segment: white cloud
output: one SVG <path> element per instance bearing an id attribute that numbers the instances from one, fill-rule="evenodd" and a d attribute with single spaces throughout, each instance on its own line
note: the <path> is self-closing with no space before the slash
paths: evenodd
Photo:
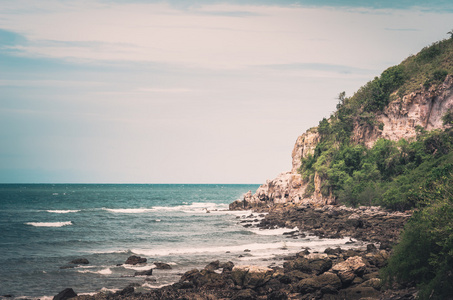
<path id="1" fill-rule="evenodd" d="M 398 55 L 405 55 L 409 49 L 415 49 L 414 40 L 416 36 L 421 40 L 432 40 L 442 36 L 443 31 L 432 37 L 426 36 L 433 33 L 426 29 L 428 22 L 436 22 L 429 26 L 441 28 L 451 21 L 451 14 L 436 15 L 430 12 L 394 10 L 340 9 L 272 6 L 228 5 L 224 4 L 204 5 L 186 10 L 179 10 L 164 3 L 142 4 L 113 3 L 105 4 L 90 1 L 74 2 L 44 1 L 34 2 L 35 9 L 19 14 L 4 13 L 0 19 L 0 27 L 26 34 L 30 44 L 15 48 L 27 55 L 90 60 L 113 60 L 158 62 L 208 68 L 241 68 L 252 65 L 303 63 L 312 62 L 333 63 L 374 69 L 381 65 L 383 60 L 391 60 L 396 54 L 387 47 L 383 48 L 381 44 L 401 43 L 401 39 L 407 38 L 407 46 L 397 45 Z M 370 60 L 370 53 L 382 52 L 377 57 L 380 61 Z M 411 31 L 388 30 L 388 28 L 401 28 L 402 24 Z M 230 12 L 241 12 L 241 18 Z M 16 6 L 21 7 L 24 3 L 19 0 Z"/>

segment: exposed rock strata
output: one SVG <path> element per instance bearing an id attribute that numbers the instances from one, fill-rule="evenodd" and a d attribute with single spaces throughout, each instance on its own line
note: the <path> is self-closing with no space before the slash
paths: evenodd
<path id="1" fill-rule="evenodd" d="M 443 129 L 442 117 L 448 110 L 453 108 L 453 77 L 449 75 L 439 87 L 426 90 L 422 88 L 419 92 L 414 92 L 402 97 L 391 95 L 396 99 L 389 103 L 382 113 L 376 114 L 376 122 L 382 124 L 383 128 L 368 126 L 361 126 L 355 122 L 351 139 L 355 142 L 371 147 L 379 138 L 383 138 L 396 141 L 403 138 L 409 140 L 413 139 L 416 135 L 416 129 L 418 125 L 426 130 Z M 323 197 L 320 191 L 322 182 L 315 173 L 314 192 L 309 198 L 305 194 L 307 186 L 298 172 L 301 165 L 301 158 L 313 153 L 320 139 L 317 128 L 312 128 L 297 138 L 292 154 L 292 170 L 284 173 L 260 186 L 255 193 L 246 195 L 242 203 L 233 203 L 229 209 L 269 208 L 276 204 L 287 203 L 310 203 L 319 206 L 329 204 L 336 204 L 333 196 Z"/>

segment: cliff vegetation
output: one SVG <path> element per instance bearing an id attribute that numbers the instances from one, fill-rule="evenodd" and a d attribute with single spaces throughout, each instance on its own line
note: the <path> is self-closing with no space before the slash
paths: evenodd
<path id="1" fill-rule="evenodd" d="M 437 42 L 423 49 L 419 53 L 388 69 L 361 88 L 351 98 L 340 93 L 336 112 L 319 122 L 317 129 L 320 139 L 313 152 L 303 157 L 299 171 L 307 186 L 304 197 L 309 197 L 314 193 L 318 184 L 323 197 L 335 198 L 337 202 L 351 206 L 366 205 L 379 205 L 392 210 L 414 210 L 413 217 L 408 221 L 390 260 L 382 275 L 388 284 L 416 285 L 420 288 L 419 299 L 450 299 L 453 294 L 453 164 L 453 110 L 442 111 L 442 128 L 429 130 L 429 110 L 426 123 L 414 126 L 416 133 L 412 138 L 389 139 L 381 138 L 387 124 L 381 121 L 391 115 L 389 107 L 393 105 L 402 114 L 404 104 L 418 95 L 435 95 L 447 81 L 452 81 L 453 69 L 453 35 L 450 39 Z M 368 135 L 368 140 L 363 138 L 363 134 Z"/>

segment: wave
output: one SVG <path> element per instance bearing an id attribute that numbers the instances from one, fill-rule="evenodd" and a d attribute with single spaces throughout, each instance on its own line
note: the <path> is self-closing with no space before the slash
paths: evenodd
<path id="1" fill-rule="evenodd" d="M 154 212 L 163 211 L 178 211 L 188 213 L 201 213 L 214 212 L 230 213 L 228 210 L 228 204 L 224 204 L 205 202 L 193 202 L 195 203 L 172 206 L 156 206 L 149 208 L 103 208 L 101 209 L 112 213 L 135 214 Z"/>
<path id="2" fill-rule="evenodd" d="M 64 214 L 69 213 L 73 213 L 80 212 L 80 210 L 46 210 L 47 212 L 52 213 Z"/>
<path id="3" fill-rule="evenodd" d="M 286 228 L 268 229 L 262 229 L 256 228 L 250 229 L 250 231 L 256 234 L 261 235 L 282 235 L 285 233 L 296 231 L 298 231 L 300 230 L 296 227 L 292 229 Z"/>
<path id="4" fill-rule="evenodd" d="M 74 224 L 70 221 L 65 221 L 67 222 L 28 222 L 23 224 L 28 225 L 30 225 L 36 227 L 60 227 L 72 225 Z"/>
<path id="5" fill-rule="evenodd" d="M 101 270 L 96 271 L 86 270 L 77 270 L 77 272 L 82 273 L 91 273 L 95 274 L 108 275 L 112 274 L 112 270 L 110 268 L 106 268 Z"/>
<path id="6" fill-rule="evenodd" d="M 103 208 L 101 209 L 112 213 L 135 214 L 142 213 L 145 213 L 155 211 L 154 209 L 144 208 L 133 208 L 119 209 L 115 209 Z"/>

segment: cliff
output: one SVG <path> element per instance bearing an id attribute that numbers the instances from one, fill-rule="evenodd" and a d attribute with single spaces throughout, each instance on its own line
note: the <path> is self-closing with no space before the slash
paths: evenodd
<path id="1" fill-rule="evenodd" d="M 377 140 L 381 138 L 396 141 L 401 139 L 414 140 L 420 127 L 428 131 L 436 129 L 444 129 L 442 118 L 453 106 L 453 76 L 448 75 L 441 84 L 426 88 L 422 86 L 418 90 L 399 97 L 395 91 L 391 96 L 392 101 L 381 111 L 375 113 L 375 126 L 360 123 L 358 118 L 354 119 L 351 140 L 354 144 L 362 144 L 369 148 L 373 146 Z M 298 170 L 301 166 L 301 159 L 313 154 L 315 149 L 321 139 L 317 126 L 308 130 L 297 139 L 292 152 L 292 170 L 278 175 L 275 179 L 269 180 L 258 188 L 254 195 L 250 192 L 245 195 L 243 200 L 232 203 L 229 209 L 268 208 L 283 203 L 307 203 L 317 206 L 329 204 L 336 204 L 336 197 L 330 193 L 327 197 L 321 194 L 322 179 L 316 172 L 314 176 L 314 192 L 306 193 L 309 183 L 303 179 Z"/>

